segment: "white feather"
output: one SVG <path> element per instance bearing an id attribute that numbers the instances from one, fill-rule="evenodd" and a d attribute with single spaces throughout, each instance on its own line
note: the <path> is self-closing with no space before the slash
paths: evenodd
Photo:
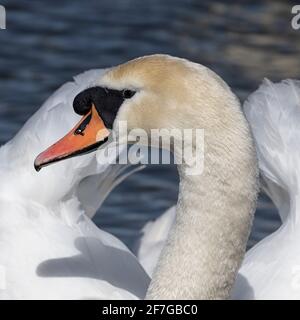
<path id="1" fill-rule="evenodd" d="M 292 80 L 286 80 L 276 84 L 266 79 L 258 90 L 251 95 L 244 104 L 244 111 L 252 129 L 256 144 L 259 159 L 259 163 L 262 179 L 262 185 L 277 207 L 283 224 L 280 229 L 257 244 L 247 253 L 243 264 L 239 273 L 233 294 L 233 298 L 246 299 L 300 299 L 300 293 L 300 260 L 299 199 L 300 156 L 299 151 L 300 132 L 299 128 L 300 118 L 300 81 Z"/>
<path id="2" fill-rule="evenodd" d="M 0 299 L 84 299 L 88 298 L 99 299 L 129 299 L 144 298 L 150 279 L 135 257 L 122 242 L 95 226 L 85 213 L 92 216 L 103 201 L 110 190 L 128 175 L 128 168 L 99 162 L 96 153 L 70 159 L 45 168 L 37 174 L 34 169 L 34 159 L 40 152 L 67 133 L 78 121 L 80 117 L 74 113 L 72 103 L 75 96 L 80 92 L 91 85 L 104 73 L 100 70 L 92 70 L 75 77 L 74 81 L 66 84 L 56 91 L 28 121 L 14 138 L 0 149 L 0 271 L 3 276 L 0 280 Z M 96 200 L 88 206 L 88 199 Z"/>

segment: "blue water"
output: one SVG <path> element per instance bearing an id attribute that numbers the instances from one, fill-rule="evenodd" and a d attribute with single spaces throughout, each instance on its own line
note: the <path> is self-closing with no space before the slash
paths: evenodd
<path id="1" fill-rule="evenodd" d="M 299 78 L 300 62 L 300 31 L 293 31 L 290 25 L 291 1 L 243 1 L 241 5 L 235 5 L 225 1 L 175 0 L 157 0 L 145 1 L 137 0 L 65 1 L 38 1 L 10 0 L 0 2 L 7 8 L 7 30 L 0 30 L 0 143 L 4 143 L 10 139 L 30 116 L 54 90 L 73 76 L 87 69 L 111 66 L 141 55 L 156 53 L 166 53 L 187 58 L 206 65 L 221 75 L 232 87 L 242 100 L 252 91 L 256 89 L 263 78 L 267 77 L 275 81 L 287 78 Z M 156 217 L 176 202 L 178 187 L 178 176 L 174 166 L 154 165 L 132 176 L 111 194 L 95 219 L 98 225 L 115 234 L 131 246 L 138 236 L 143 225 L 148 221 Z M 261 196 L 249 246 L 279 227 L 279 220 L 272 204 L 266 197 Z"/>

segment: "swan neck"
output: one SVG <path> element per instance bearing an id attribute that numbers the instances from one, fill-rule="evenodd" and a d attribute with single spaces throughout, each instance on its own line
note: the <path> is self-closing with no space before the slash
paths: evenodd
<path id="1" fill-rule="evenodd" d="M 208 138 L 205 144 L 204 171 L 201 175 L 188 175 L 185 164 L 178 166 L 180 179 L 179 194 L 176 210 L 176 219 L 171 230 L 165 246 L 162 252 L 146 297 L 148 299 L 224 299 L 229 298 L 237 272 L 245 253 L 248 238 L 256 205 L 257 191 L 257 168 L 256 157 L 250 133 L 245 125 L 246 135 L 238 147 L 240 152 L 219 146 L 219 143 Z M 229 141 L 233 142 L 235 136 L 231 136 Z"/>

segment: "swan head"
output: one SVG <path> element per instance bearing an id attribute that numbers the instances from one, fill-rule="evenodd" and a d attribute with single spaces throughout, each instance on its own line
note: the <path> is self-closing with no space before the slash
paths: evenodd
<path id="1" fill-rule="evenodd" d="M 239 108 L 239 104 L 235 96 L 223 80 L 206 67 L 186 60 L 165 55 L 152 55 L 133 60 L 121 65 L 108 69 L 92 86 L 78 94 L 74 100 L 73 106 L 76 113 L 83 116 L 80 122 L 63 138 L 39 155 L 35 161 L 35 168 L 38 170 L 51 163 L 55 162 L 94 150 L 106 142 L 110 135 L 110 130 L 116 128 L 121 121 L 126 121 L 127 131 L 140 128 L 150 134 L 151 129 L 191 129 L 195 128 L 208 129 L 220 127 L 220 123 L 228 118 L 228 107 L 234 104 Z M 120 141 L 123 137 L 118 137 Z"/>

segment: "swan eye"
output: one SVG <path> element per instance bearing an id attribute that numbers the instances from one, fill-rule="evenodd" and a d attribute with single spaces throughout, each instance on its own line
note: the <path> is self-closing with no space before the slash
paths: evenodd
<path id="1" fill-rule="evenodd" d="M 124 99 L 128 99 L 132 98 L 135 94 L 136 92 L 132 90 L 126 89 L 125 90 L 124 89 L 122 93 L 124 98 Z"/>

